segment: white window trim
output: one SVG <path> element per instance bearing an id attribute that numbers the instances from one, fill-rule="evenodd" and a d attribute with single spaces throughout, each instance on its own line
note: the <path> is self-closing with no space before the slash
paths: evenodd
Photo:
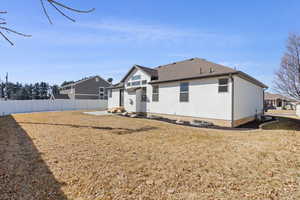
<path id="1" fill-rule="evenodd" d="M 190 100 L 190 94 L 189 96 L 190 88 L 190 83 L 188 82 L 180 82 L 179 87 L 179 102 L 182 103 L 188 103 Z M 188 85 L 188 90 L 186 91 L 181 91 L 181 84 L 184 84 L 182 83 L 187 83 Z M 182 101 L 181 98 L 181 94 L 188 94 L 188 100 L 186 101 Z"/>
<path id="2" fill-rule="evenodd" d="M 229 79 L 227 78 L 219 78 L 218 81 L 218 93 L 228 93 L 229 91 Z M 223 79 L 227 79 L 227 84 L 220 84 L 220 80 L 222 80 Z M 221 86 L 226 86 L 227 87 L 227 91 L 220 91 L 220 87 L 223 87 Z"/>

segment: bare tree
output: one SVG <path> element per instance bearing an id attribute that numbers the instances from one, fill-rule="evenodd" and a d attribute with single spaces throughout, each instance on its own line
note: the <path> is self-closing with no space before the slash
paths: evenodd
<path id="1" fill-rule="evenodd" d="M 280 93 L 291 97 L 300 100 L 300 35 L 294 34 L 290 34 L 287 43 L 287 48 L 285 53 L 281 61 L 281 65 L 279 69 L 276 73 L 275 75 L 275 79 L 274 83 L 275 85 L 274 89 Z"/>
<path id="2" fill-rule="evenodd" d="M 95 9 L 95 8 L 87 10 L 81 10 L 75 9 L 71 7 L 59 2 L 56 0 L 40 0 L 41 5 L 44 13 L 48 20 L 50 24 L 53 24 L 53 22 L 48 12 L 47 5 L 51 6 L 56 11 L 64 17 L 73 22 L 75 22 L 75 19 L 66 14 L 66 10 L 67 11 L 78 13 L 80 14 L 93 12 Z M 7 26 L 7 22 L 5 18 L 1 17 L 0 18 L 0 35 L 8 42 L 12 45 L 14 45 L 14 43 L 9 39 L 10 38 L 6 35 L 11 33 L 25 37 L 31 37 L 31 35 L 25 34 L 12 29 L 8 27 Z M 8 13 L 6 12 L 8 11 L 0 11 L 0 15 L 2 16 Z"/>

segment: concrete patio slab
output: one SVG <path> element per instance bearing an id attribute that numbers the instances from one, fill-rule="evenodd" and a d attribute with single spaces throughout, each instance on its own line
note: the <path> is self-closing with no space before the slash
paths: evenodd
<path id="1" fill-rule="evenodd" d="M 94 111 L 92 112 L 84 112 L 84 114 L 93 115 L 100 116 L 111 115 L 113 114 L 106 112 L 108 111 Z"/>

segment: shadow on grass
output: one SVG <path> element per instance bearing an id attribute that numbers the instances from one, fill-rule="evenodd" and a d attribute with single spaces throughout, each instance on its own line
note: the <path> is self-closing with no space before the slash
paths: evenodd
<path id="1" fill-rule="evenodd" d="M 104 126 L 105 127 L 95 126 L 77 125 L 71 124 L 67 124 L 49 123 L 29 122 L 20 122 L 20 124 L 26 124 L 39 125 L 56 126 L 61 126 L 75 128 L 90 128 L 100 130 L 112 130 L 112 133 L 119 135 L 133 134 L 134 133 L 151 131 L 152 130 L 159 129 L 158 127 L 148 126 L 136 129 L 120 128 L 116 128 Z"/>
<path id="2" fill-rule="evenodd" d="M 270 124 L 267 124 L 262 127 L 262 129 L 267 130 L 287 130 L 300 131 L 300 119 L 295 119 L 295 118 L 276 116 L 276 117 L 278 121 Z"/>
<path id="3" fill-rule="evenodd" d="M 42 158 L 40 153 L 28 135 L 11 116 L 0 118 L 0 192 L 0 200 L 6 200 L 10 199 L 19 200 L 46 200 L 50 199 L 61 200 L 68 200 L 61 189 L 62 184 L 57 181 L 45 162 Z"/>

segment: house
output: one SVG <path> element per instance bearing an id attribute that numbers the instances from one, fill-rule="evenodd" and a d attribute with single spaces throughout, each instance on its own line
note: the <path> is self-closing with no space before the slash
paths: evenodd
<path id="1" fill-rule="evenodd" d="M 235 127 L 246 123 L 261 117 L 264 112 L 264 89 L 268 87 L 259 81 L 243 72 L 198 58 L 191 59 L 152 68 L 149 68 L 138 65 L 134 65 L 119 83 L 110 87 L 109 93 L 108 104 L 109 109 L 122 106 L 129 112 L 140 113 L 146 113 L 149 115 L 161 116 L 173 119 L 190 120 L 201 120 L 211 122 L 216 125 L 230 127 Z"/>
<path id="2" fill-rule="evenodd" d="M 103 99 L 107 99 L 107 87 L 111 86 L 111 83 L 110 83 L 104 79 L 99 76 L 95 76 L 87 78 L 86 78 L 67 85 L 62 86 L 60 89 L 60 94 L 55 96 L 56 99 Z"/>
<path id="3" fill-rule="evenodd" d="M 266 110 L 267 109 L 272 109 L 281 110 L 286 109 L 291 110 L 295 110 L 296 108 L 297 101 L 293 99 L 289 98 L 279 94 L 274 94 L 267 92 L 265 94 L 265 98 L 264 102 Z"/>

